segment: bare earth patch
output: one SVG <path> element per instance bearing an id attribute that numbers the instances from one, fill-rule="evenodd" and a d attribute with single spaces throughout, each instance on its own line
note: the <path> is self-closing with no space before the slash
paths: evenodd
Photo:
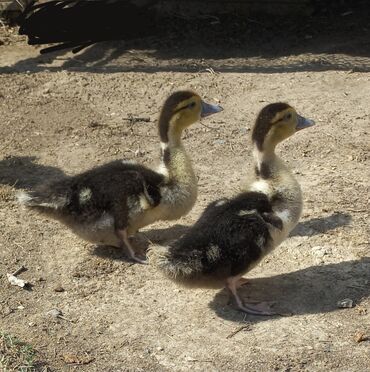
<path id="1" fill-rule="evenodd" d="M 38 58 L 36 50 L 21 43 L 7 41 L 0 49 L 0 330 L 27 342 L 49 370 L 67 371 L 77 367 L 82 371 L 225 371 L 368 371 L 370 364 L 370 301 L 369 206 L 370 62 L 361 43 L 356 52 L 336 52 L 334 46 L 327 54 L 322 43 L 315 53 L 289 52 L 272 59 L 267 55 L 237 56 L 227 54 L 203 59 L 193 54 L 190 45 L 186 50 L 192 57 L 162 55 L 146 50 L 128 50 L 115 43 L 95 46 L 79 55 L 63 54 Z M 95 247 L 80 240 L 59 223 L 20 208 L 13 197 L 16 190 L 31 187 L 44 180 L 78 172 L 113 159 L 126 158 L 149 164 L 159 155 L 156 120 L 160 107 L 168 93 L 181 88 L 192 88 L 209 101 L 221 103 L 224 112 L 186 131 L 184 143 L 192 157 L 199 180 L 199 197 L 195 207 L 188 216 L 174 223 L 157 223 L 143 230 L 136 238 L 136 245 L 144 250 L 153 242 L 165 243 L 175 238 L 195 221 L 206 205 L 217 197 L 237 193 L 251 166 L 250 129 L 257 113 L 266 103 L 283 100 L 292 105 L 303 115 L 316 121 L 317 125 L 295 135 L 279 148 L 280 153 L 293 169 L 303 189 L 305 205 L 301 222 L 288 239 L 249 274 L 251 282 L 240 292 L 246 299 L 276 301 L 275 308 L 292 316 L 260 317 L 243 315 L 230 305 L 225 291 L 183 289 L 166 280 L 152 267 L 131 264 L 115 249 Z M 5 277 L 23 264 L 28 270 L 18 276 L 33 284 L 29 291 L 10 285 Z M 352 307 L 338 308 L 338 301 L 352 299 Z M 132 117 L 148 117 L 150 122 L 133 122 Z M 61 310 L 62 318 L 49 315 L 52 309 Z M 311 45 L 321 42 L 317 30 Z"/>

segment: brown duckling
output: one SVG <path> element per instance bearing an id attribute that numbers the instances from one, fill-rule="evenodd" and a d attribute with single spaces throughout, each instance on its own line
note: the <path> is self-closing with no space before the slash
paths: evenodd
<path id="1" fill-rule="evenodd" d="M 302 196 L 300 187 L 292 173 L 275 153 L 275 146 L 301 129 L 311 126 L 315 123 L 299 115 L 292 107 L 285 103 L 272 103 L 263 108 L 257 118 L 252 134 L 254 149 L 255 168 L 253 179 L 240 194 L 232 198 L 219 199 L 209 204 L 196 223 L 182 236 L 168 246 L 151 249 L 149 257 L 167 277 L 186 286 L 216 288 L 226 286 L 234 298 L 239 309 L 248 313 L 260 315 L 270 315 L 274 314 L 265 304 L 245 304 L 237 293 L 237 289 L 247 281 L 242 276 L 258 264 L 263 257 L 282 242 L 296 225 L 300 217 L 302 208 Z"/>
<path id="2" fill-rule="evenodd" d="M 135 234 L 137 230 L 158 220 L 175 220 L 188 213 L 195 203 L 197 196 L 197 181 L 190 158 L 186 152 L 181 140 L 182 131 L 202 118 L 221 111 L 221 106 L 206 103 L 193 91 L 178 91 L 169 96 L 165 102 L 159 117 L 158 125 L 161 148 L 160 166 L 156 171 L 134 162 L 117 160 L 89 170 L 80 174 L 40 185 L 33 190 L 19 193 L 18 198 L 21 204 L 57 219 L 66 225 L 82 238 L 92 243 L 122 247 L 126 247 L 130 258 L 141 263 L 146 262 L 135 255 L 135 251 L 128 238 Z"/>

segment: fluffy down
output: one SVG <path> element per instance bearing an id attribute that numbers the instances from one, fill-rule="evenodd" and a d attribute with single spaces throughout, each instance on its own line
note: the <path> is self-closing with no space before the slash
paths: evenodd
<path id="1" fill-rule="evenodd" d="M 271 205 L 266 195 L 256 192 L 245 192 L 232 199 L 217 200 L 209 205 L 195 224 L 181 237 L 167 247 L 161 247 L 153 248 L 149 259 L 171 279 L 189 285 L 202 283 L 207 287 L 211 286 L 207 282 L 217 282 L 221 285 L 229 277 L 245 273 L 259 261 L 266 252 L 271 239 L 269 230 L 272 226 L 279 228 L 281 223 L 273 214 Z"/>

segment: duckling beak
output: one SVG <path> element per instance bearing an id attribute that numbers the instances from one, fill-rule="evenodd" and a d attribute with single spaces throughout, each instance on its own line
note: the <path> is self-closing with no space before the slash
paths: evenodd
<path id="1" fill-rule="evenodd" d="M 315 122 L 312 120 L 306 118 L 299 115 L 298 116 L 298 122 L 296 127 L 296 131 L 298 131 L 312 126 L 315 125 Z"/>
<path id="2" fill-rule="evenodd" d="M 201 111 L 200 116 L 201 118 L 206 117 L 213 114 L 223 111 L 223 109 L 221 106 L 207 103 L 203 101 L 201 101 Z"/>

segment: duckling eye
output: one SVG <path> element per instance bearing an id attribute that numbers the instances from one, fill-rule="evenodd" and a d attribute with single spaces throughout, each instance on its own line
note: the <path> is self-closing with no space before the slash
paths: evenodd
<path id="1" fill-rule="evenodd" d="M 190 108 L 191 108 L 195 107 L 196 103 L 195 102 L 191 102 L 188 106 Z"/>
<path id="2" fill-rule="evenodd" d="M 284 117 L 288 120 L 290 120 L 292 117 L 292 115 L 293 114 L 289 113 Z"/>

